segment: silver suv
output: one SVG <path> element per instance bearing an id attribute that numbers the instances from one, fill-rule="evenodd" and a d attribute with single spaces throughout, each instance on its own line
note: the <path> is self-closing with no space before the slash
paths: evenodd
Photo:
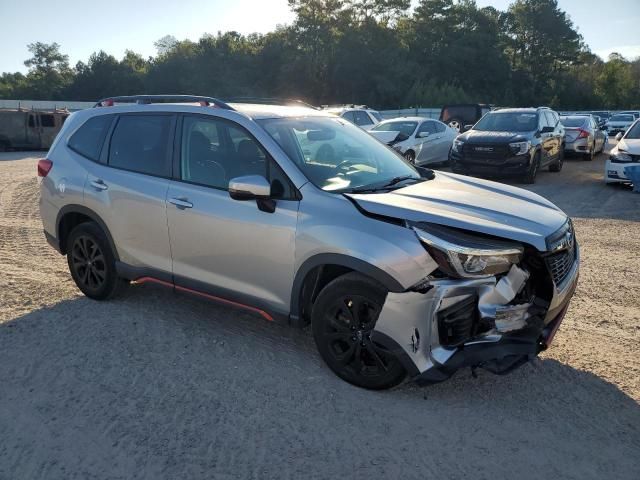
<path id="1" fill-rule="evenodd" d="M 548 347 L 567 309 L 578 279 L 579 252 L 570 219 L 550 202 L 533 193 L 497 183 L 412 166 L 392 150 L 346 120 L 301 105 L 228 104 L 208 97 L 139 96 L 111 98 L 70 116 L 37 172 L 42 177 L 40 206 L 46 239 L 67 258 L 72 277 L 84 295 L 100 301 L 111 297 L 129 283 L 153 282 L 181 291 L 189 291 L 252 311 L 271 321 L 281 319 L 298 326 L 309 325 L 322 358 L 339 377 L 358 386 L 377 390 L 394 386 L 408 376 L 424 383 L 441 382 L 462 366 L 481 367 L 497 373 L 508 372 Z"/>

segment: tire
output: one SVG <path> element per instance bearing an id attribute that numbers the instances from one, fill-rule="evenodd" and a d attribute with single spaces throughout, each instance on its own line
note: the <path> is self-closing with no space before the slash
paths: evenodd
<path id="1" fill-rule="evenodd" d="M 562 169 L 564 161 L 564 146 L 561 146 L 561 147 L 558 158 L 554 161 L 554 163 L 549 166 L 549 171 L 552 172 L 560 172 Z"/>
<path id="2" fill-rule="evenodd" d="M 412 150 L 408 150 L 403 155 L 406 160 L 413 165 L 415 165 L 415 152 Z"/>
<path id="3" fill-rule="evenodd" d="M 111 248 L 105 234 L 99 226 L 92 222 L 86 222 L 75 227 L 68 236 L 67 243 L 67 261 L 71 275 L 78 288 L 88 297 L 95 300 L 104 300 L 115 297 L 127 283 L 117 276 L 114 253 Z"/>
<path id="4" fill-rule="evenodd" d="M 590 150 L 589 152 L 584 154 L 582 158 L 586 161 L 593 161 L 595 154 L 595 144 Z"/>
<path id="5" fill-rule="evenodd" d="M 372 279 L 358 273 L 350 273 L 332 280 L 319 294 L 314 304 L 312 312 L 312 331 L 315 342 L 321 356 L 330 369 L 339 377 L 348 382 L 359 387 L 375 390 L 387 389 L 397 385 L 406 377 L 406 372 L 399 359 L 384 347 L 372 341 L 370 337 L 385 300 L 387 292 L 384 287 Z"/>
<path id="6" fill-rule="evenodd" d="M 528 184 L 534 184 L 536 179 L 537 174 L 540 166 L 540 153 L 536 153 L 528 171 L 523 178 L 523 183 Z"/>
<path id="7" fill-rule="evenodd" d="M 463 123 L 460 119 L 456 118 L 453 118 L 448 121 L 447 125 L 455 130 L 459 133 L 461 133 L 464 127 Z"/>

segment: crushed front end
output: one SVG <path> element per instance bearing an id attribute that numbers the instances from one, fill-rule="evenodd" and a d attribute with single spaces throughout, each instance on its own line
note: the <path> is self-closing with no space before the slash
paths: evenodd
<path id="1" fill-rule="evenodd" d="M 405 367 L 418 382 L 432 383 L 444 380 L 463 367 L 480 367 L 497 374 L 507 373 L 536 356 L 550 344 L 563 318 L 577 284 L 579 269 L 579 250 L 571 223 L 569 219 L 563 226 L 546 239 L 547 250 L 541 251 L 531 246 L 433 225 L 412 225 L 424 246 L 440 267 L 408 291 L 388 294 L 372 336 L 373 340 L 382 344 L 401 358 Z"/>

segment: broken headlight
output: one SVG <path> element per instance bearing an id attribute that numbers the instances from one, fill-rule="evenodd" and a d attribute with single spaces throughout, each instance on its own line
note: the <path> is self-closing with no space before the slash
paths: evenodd
<path id="1" fill-rule="evenodd" d="M 479 236 L 437 225 L 419 223 L 411 226 L 420 239 L 444 273 L 457 278 L 480 278 L 508 272 L 512 265 L 517 264 L 522 260 L 523 248 L 520 244 Z"/>

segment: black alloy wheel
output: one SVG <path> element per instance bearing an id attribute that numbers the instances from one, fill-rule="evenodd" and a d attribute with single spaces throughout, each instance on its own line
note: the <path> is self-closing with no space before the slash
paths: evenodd
<path id="1" fill-rule="evenodd" d="M 371 338 L 375 325 L 384 303 L 385 293 L 381 286 L 369 278 L 359 274 L 352 273 L 342 276 L 331 282 L 323 289 L 314 305 L 312 317 L 312 327 L 315 341 L 321 355 L 330 368 L 341 378 L 355 385 L 370 389 L 385 389 L 396 385 L 404 379 L 406 372 L 397 357 L 385 347 Z"/>
<path id="2" fill-rule="evenodd" d="M 564 150 L 564 145 L 562 145 L 558 154 L 558 157 L 554 163 L 549 166 L 549 171 L 552 172 L 559 172 L 561 171 L 563 166 L 565 153 Z"/>
<path id="3" fill-rule="evenodd" d="M 118 278 L 115 266 L 115 257 L 104 232 L 95 223 L 87 222 L 76 226 L 69 234 L 66 245 L 67 260 L 71 275 L 78 288 L 88 297 L 97 300 L 103 300 L 115 296 L 127 282 L 122 279 Z"/>
<path id="4" fill-rule="evenodd" d="M 540 153 L 536 153 L 527 172 L 524 177 L 523 181 L 527 184 L 534 184 L 535 182 L 538 171 L 540 164 Z"/>

